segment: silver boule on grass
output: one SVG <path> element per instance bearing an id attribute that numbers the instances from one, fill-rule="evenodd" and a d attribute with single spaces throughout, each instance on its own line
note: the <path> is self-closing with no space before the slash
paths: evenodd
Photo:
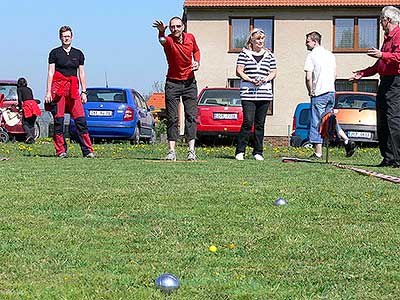
<path id="1" fill-rule="evenodd" d="M 169 294 L 178 289 L 179 289 L 180 285 L 179 279 L 174 275 L 169 273 L 164 273 L 159 276 L 155 281 L 156 288 L 160 290 L 165 294 Z"/>
<path id="2" fill-rule="evenodd" d="M 284 198 L 280 197 L 274 201 L 274 205 L 277 206 L 281 206 L 288 205 L 287 201 L 284 199 Z"/>

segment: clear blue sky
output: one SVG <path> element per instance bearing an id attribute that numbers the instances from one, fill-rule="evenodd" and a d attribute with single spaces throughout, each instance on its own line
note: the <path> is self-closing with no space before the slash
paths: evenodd
<path id="1" fill-rule="evenodd" d="M 184 0 L 155 0 L 145 1 L 125 0 L 103 1 L 87 0 L 52 1 L 46 0 L 1 0 L 0 79 L 16 79 L 22 76 L 27 78 L 29 84 L 33 89 L 35 98 L 43 99 L 45 94 L 48 62 L 48 54 L 51 49 L 61 45 L 58 36 L 58 29 L 63 25 L 68 25 L 72 27 L 74 35 L 73 46 L 82 50 L 86 57 L 85 66 L 88 86 L 104 86 L 106 71 L 110 86 L 133 87 L 143 94 L 149 93 L 154 81 L 164 81 L 167 67 L 163 51 L 158 42 L 156 29 L 151 26 L 154 19 L 160 19 L 167 23 L 171 16 L 182 16 Z"/>

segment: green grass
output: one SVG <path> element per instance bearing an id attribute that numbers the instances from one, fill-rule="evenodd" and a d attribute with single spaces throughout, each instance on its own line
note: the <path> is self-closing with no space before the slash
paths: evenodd
<path id="1" fill-rule="evenodd" d="M 234 149 L 230 147 L 198 148 L 198 155 L 201 161 L 196 163 L 162 161 L 166 151 L 166 145 L 146 145 L 132 146 L 125 144 L 96 145 L 97 160 L 83 159 L 77 146 L 73 145 L 68 159 L 53 158 L 53 146 L 45 141 L 32 147 L 17 143 L 0 146 L 0 155 L 12 157 L 10 161 L 0 162 L 0 180 L 2 187 L 0 194 L 0 299 L 166 299 L 154 286 L 154 278 L 165 272 L 175 273 L 181 280 L 181 288 L 167 299 L 251 299 L 398 299 L 400 294 L 399 223 L 400 207 L 398 185 L 323 164 L 281 163 L 278 157 L 285 156 L 306 157 L 312 153 L 306 149 L 266 148 L 264 163 L 248 159 L 242 163 L 233 160 Z M 351 158 L 344 158 L 343 149 L 331 149 L 331 159 L 400 177 L 400 169 L 369 167 L 380 162 L 378 149 L 361 149 Z M 272 202 L 279 197 L 287 199 L 289 206 L 275 207 Z M 180 147 L 178 157 L 183 160 L 186 153 L 185 147 Z M 214 255 L 208 249 L 211 243 L 219 248 Z"/>

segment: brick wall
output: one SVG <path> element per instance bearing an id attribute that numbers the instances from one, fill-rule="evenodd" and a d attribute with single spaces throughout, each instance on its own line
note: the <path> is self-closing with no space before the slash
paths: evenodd
<path id="1" fill-rule="evenodd" d="M 265 146 L 282 147 L 280 146 L 287 147 L 288 145 L 288 137 L 286 136 L 268 136 L 264 138 L 264 144 Z"/>

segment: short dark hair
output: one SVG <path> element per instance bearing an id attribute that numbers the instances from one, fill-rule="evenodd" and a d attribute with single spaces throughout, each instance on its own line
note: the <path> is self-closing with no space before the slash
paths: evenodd
<path id="1" fill-rule="evenodd" d="M 26 87 L 27 85 L 27 80 L 24 78 L 22 77 L 18 79 L 17 82 L 17 86 L 20 87 Z"/>
<path id="2" fill-rule="evenodd" d="M 169 26 L 171 24 L 172 20 L 176 20 L 174 19 L 180 20 L 182 24 L 184 24 L 183 20 L 181 20 L 183 19 L 177 16 L 172 17 L 169 21 Z"/>
<path id="3" fill-rule="evenodd" d="M 306 33 L 306 38 L 310 38 L 313 41 L 318 42 L 318 44 L 321 44 L 322 37 L 321 34 L 315 31 L 314 31 L 312 32 L 311 32 L 307 34 Z"/>
<path id="4" fill-rule="evenodd" d="M 67 32 L 65 31 L 70 31 L 72 36 L 72 33 L 73 35 L 71 27 L 66 25 L 65 25 L 61 27 L 60 27 L 59 31 L 59 35 L 60 39 L 62 37 L 62 33 Z"/>

